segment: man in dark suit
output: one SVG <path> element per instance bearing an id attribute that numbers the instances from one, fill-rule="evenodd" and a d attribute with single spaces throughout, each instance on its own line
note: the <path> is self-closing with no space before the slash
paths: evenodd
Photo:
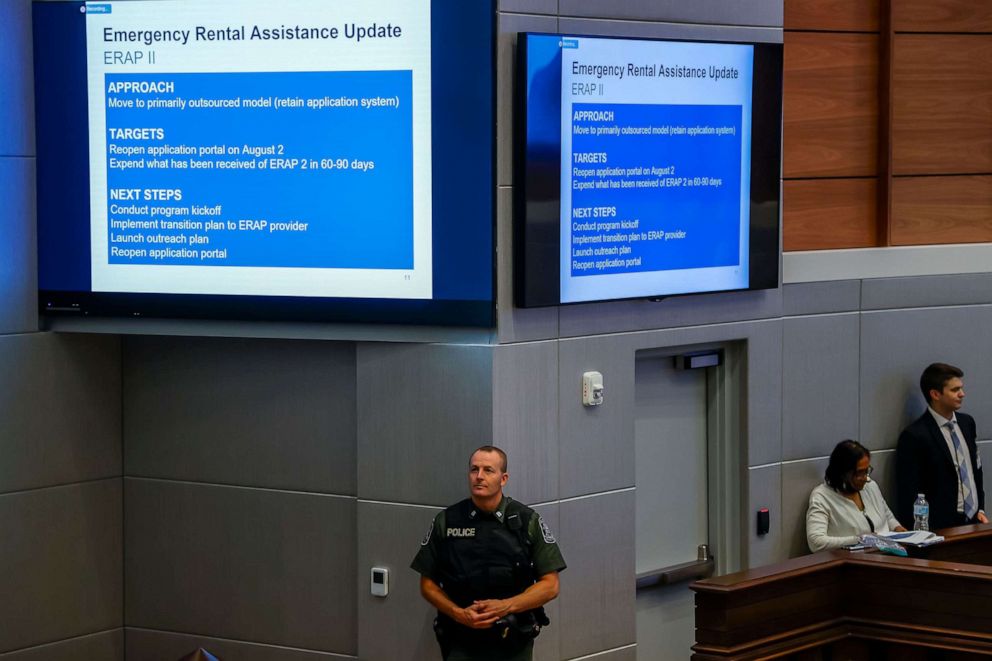
<path id="1" fill-rule="evenodd" d="M 897 481 L 896 516 L 907 527 L 913 525 L 913 504 L 918 494 L 924 493 L 929 503 L 930 530 L 972 523 L 987 523 L 984 506 L 983 471 L 976 444 L 976 424 L 972 417 L 959 411 L 964 400 L 963 373 L 959 368 L 942 363 L 933 363 L 921 375 L 920 386 L 928 405 L 928 410 L 900 434 L 896 456 L 896 477 Z"/>

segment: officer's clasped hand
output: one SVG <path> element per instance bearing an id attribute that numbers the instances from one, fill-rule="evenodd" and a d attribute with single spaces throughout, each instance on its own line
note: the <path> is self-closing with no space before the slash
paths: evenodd
<path id="1" fill-rule="evenodd" d="M 454 619 L 464 626 L 475 629 L 487 629 L 492 627 L 498 620 L 509 612 L 509 603 L 502 600 L 485 600 L 476 602 L 466 608 L 458 610 Z"/>
<path id="2" fill-rule="evenodd" d="M 482 613 L 495 615 L 498 619 L 509 614 L 511 610 L 510 600 L 488 599 L 486 600 L 478 600 L 473 603 L 473 607 L 477 608 L 478 612 Z"/>

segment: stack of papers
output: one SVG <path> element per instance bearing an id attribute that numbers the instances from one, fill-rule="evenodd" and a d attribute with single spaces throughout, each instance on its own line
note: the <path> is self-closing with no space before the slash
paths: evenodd
<path id="1" fill-rule="evenodd" d="M 929 531 L 907 531 L 903 532 L 895 532 L 879 533 L 878 536 L 901 544 L 922 547 L 938 543 L 944 541 L 944 537 Z"/>

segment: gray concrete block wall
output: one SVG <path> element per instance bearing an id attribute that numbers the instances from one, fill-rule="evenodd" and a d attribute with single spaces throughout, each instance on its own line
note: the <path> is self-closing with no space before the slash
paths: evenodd
<path id="1" fill-rule="evenodd" d="M 357 349 L 355 343 L 179 337 L 126 337 L 123 345 L 123 392 L 125 477 L 124 559 L 126 648 L 129 659 L 175 659 L 201 646 L 224 658 L 294 659 L 357 658 L 357 525 Z"/>
<path id="2" fill-rule="evenodd" d="M 119 629 L 122 604 L 121 575 L 121 487 L 119 477 L 103 480 L 3 494 L 0 498 L 0 529 L 17 534 L 5 535 L 1 553 L 4 571 L 0 580 L 0 589 L 7 597 L 0 606 L 0 652 L 16 651 L 56 641 Z"/>
<path id="3" fill-rule="evenodd" d="M 358 497 L 366 500 L 444 506 L 463 497 L 467 462 L 470 451 L 492 438 L 492 349 L 488 346 L 420 345 L 361 343 L 358 348 L 357 380 L 358 404 Z"/>
<path id="4" fill-rule="evenodd" d="M 358 571 L 356 575 L 358 594 L 358 651 L 360 659 L 428 659 L 437 650 L 432 628 L 434 613 L 420 596 L 418 576 L 408 568 L 440 507 L 360 501 L 358 505 Z M 386 599 L 373 596 L 369 592 L 370 568 L 375 566 L 389 569 L 390 594 Z"/>
<path id="5" fill-rule="evenodd" d="M 47 333 L 0 334 L 0 528 L 3 532 L 0 548 L 0 595 L 0 660 L 117 661 L 123 658 L 121 627 L 123 610 L 120 391 L 120 354 L 118 338 L 90 336 L 62 337 Z"/>
<path id="6" fill-rule="evenodd" d="M 550 661 L 563 658 L 563 650 L 565 643 L 563 636 L 564 629 L 562 617 L 562 601 L 554 600 L 545 606 L 547 616 L 555 624 L 550 628 L 546 629 L 535 643 L 535 658 L 540 661 L 545 660 Z M 550 503 L 542 505 L 535 505 L 534 508 L 553 532 L 560 538 L 562 529 L 561 507 L 559 503 Z"/>
<path id="7" fill-rule="evenodd" d="M 860 361 L 864 396 L 861 412 L 861 432 L 870 448 L 895 448 L 898 430 L 920 415 L 926 406 L 919 388 L 919 374 L 927 364 L 940 361 L 958 365 L 965 371 L 966 396 L 965 409 L 977 412 L 992 411 L 992 335 L 987 330 L 992 327 L 992 306 L 986 304 L 962 306 L 935 306 L 862 312 L 862 343 Z M 949 296 L 955 287 L 950 281 L 945 281 Z M 988 429 L 980 429 L 980 433 L 989 434 Z"/>
<path id="8" fill-rule="evenodd" d="M 10 493 L 121 476 L 120 342 L 113 336 L 63 336 L 47 333 L 0 335 L 0 374 L 4 374 L 4 386 L 0 393 L 0 487 L 0 493 Z"/>
<path id="9" fill-rule="evenodd" d="M 779 462 L 773 464 L 749 468 L 747 472 L 748 496 L 748 511 L 755 511 L 762 508 L 768 508 L 770 515 L 768 535 L 757 536 L 756 526 L 748 526 L 748 537 L 747 542 L 749 566 L 753 567 L 773 563 L 788 555 L 788 551 L 784 547 L 785 536 L 783 532 L 784 523 L 782 499 L 783 487 L 783 467 Z"/>
<path id="10" fill-rule="evenodd" d="M 634 593 L 634 533 L 630 514 L 634 507 L 634 490 L 629 488 L 594 497 L 568 499 L 561 502 L 559 541 L 570 567 L 561 576 L 562 595 L 559 599 L 560 620 L 557 624 L 561 650 L 560 658 L 571 659 L 626 646 L 636 641 Z"/>
<path id="11" fill-rule="evenodd" d="M 128 627 L 207 636 L 354 656 L 356 635 L 355 535 L 356 517 L 355 499 L 351 497 L 160 480 L 125 478 L 125 564 L 126 601 L 125 622 Z"/>
<path id="12" fill-rule="evenodd" d="M 5 654 L 0 654 L 0 660 L 5 661 L 89 661 L 124 658 L 124 636 L 123 629 L 118 627 L 111 630 L 70 639 L 36 646 Z M 174 657 L 170 657 L 168 661 L 174 661 Z"/>
<path id="13" fill-rule="evenodd" d="M 0 336 L 0 362 L 5 363 L 0 391 L 0 457 L 4 457 L 0 478 L 0 530 L 4 531 L 0 552 L 0 594 L 7 595 L 0 605 L 0 658 L 26 659 L 30 658 L 120 660 L 124 651 L 116 642 L 122 623 L 123 598 L 119 341 L 113 337 L 59 337 L 44 332 Z"/>
<path id="14" fill-rule="evenodd" d="M 560 455 L 558 401 L 559 403 L 558 379 L 559 347 L 557 342 L 536 342 L 520 345 L 494 347 L 493 351 L 492 422 L 492 442 L 514 457 L 509 469 L 514 497 L 523 502 L 538 503 L 553 501 L 559 498 Z"/>
<path id="15" fill-rule="evenodd" d="M 857 312 L 787 318 L 784 322 L 783 364 L 789 367 L 783 371 L 783 387 L 781 405 L 783 443 L 783 460 L 793 460 L 822 454 L 824 446 L 830 446 L 840 439 L 858 437 L 858 417 L 839 413 L 859 410 L 859 341 L 860 319 Z"/>
<path id="16" fill-rule="evenodd" d="M 338 661 L 355 658 L 336 654 L 239 641 L 226 639 L 135 628 L 128 627 L 124 649 L 127 658 L 143 661 L 175 661 L 188 655 L 191 651 L 202 647 L 222 659 L 235 659 L 239 661 Z M 87 661 L 81 657 L 78 661 Z"/>
<path id="17" fill-rule="evenodd" d="M 356 435 L 355 348 L 353 343 L 297 341 L 271 342 L 257 340 L 177 337 L 125 337 L 124 342 L 124 433 L 127 443 L 125 471 L 128 476 L 179 480 L 355 496 Z"/>

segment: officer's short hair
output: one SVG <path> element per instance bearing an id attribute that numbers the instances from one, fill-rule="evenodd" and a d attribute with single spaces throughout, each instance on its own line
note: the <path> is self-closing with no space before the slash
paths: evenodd
<path id="1" fill-rule="evenodd" d="M 501 449 L 492 445 L 484 445 L 473 451 L 472 455 L 479 452 L 491 453 L 495 453 L 499 455 L 501 460 L 501 473 L 507 473 L 507 454 Z M 471 462 L 471 455 L 470 460 Z"/>
<path id="2" fill-rule="evenodd" d="M 921 375 L 920 384 L 921 389 L 927 403 L 931 404 L 930 390 L 936 390 L 942 393 L 947 382 L 954 378 L 963 378 L 963 371 L 957 367 L 944 363 L 933 363 L 927 367 Z"/>

